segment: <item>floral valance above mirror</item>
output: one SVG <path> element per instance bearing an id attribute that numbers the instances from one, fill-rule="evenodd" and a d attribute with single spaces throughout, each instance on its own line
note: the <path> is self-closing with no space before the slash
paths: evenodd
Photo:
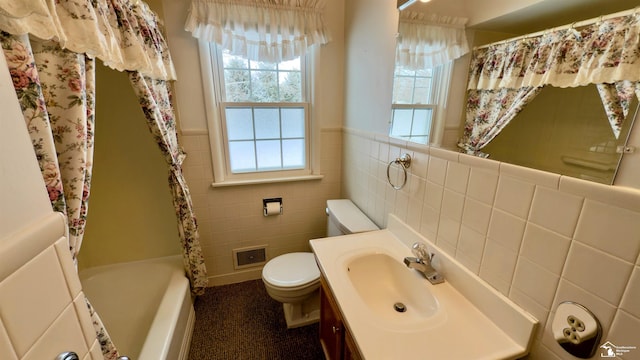
<path id="1" fill-rule="evenodd" d="M 640 79 L 640 15 L 633 11 L 626 15 L 604 20 L 600 19 L 580 28 L 571 26 L 501 42 L 473 50 L 469 73 L 468 96 L 465 130 L 459 145 L 466 152 L 483 156 L 480 150 L 494 138 L 525 105 L 535 98 L 541 88 L 548 85 L 564 88 L 597 84 L 612 130 L 617 137 L 623 120 L 629 110 L 629 100 L 635 92 L 640 97 L 638 86 Z"/>
<path id="2" fill-rule="evenodd" d="M 561 30 L 546 32 L 539 36 L 522 38 L 475 49 L 470 67 L 470 76 L 467 89 L 492 89 L 550 85 L 558 87 L 573 87 L 591 84 L 608 83 L 624 80 L 640 81 L 640 17 L 637 13 L 631 15 L 604 20 L 579 29 L 571 27 Z"/>

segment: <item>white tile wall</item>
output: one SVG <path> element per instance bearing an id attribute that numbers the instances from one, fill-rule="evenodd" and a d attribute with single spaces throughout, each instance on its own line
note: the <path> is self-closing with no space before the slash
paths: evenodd
<path id="1" fill-rule="evenodd" d="M 523 219 L 527 218 L 530 209 L 535 187 L 534 185 L 509 176 L 500 176 L 497 191 L 495 202 L 495 207 Z"/>
<path id="2" fill-rule="evenodd" d="M 630 314 L 640 319 L 640 267 L 636 266 L 629 281 L 629 282 L 621 303 L 620 308 L 626 311 Z"/>
<path id="3" fill-rule="evenodd" d="M 639 251 L 640 243 L 637 239 L 640 233 L 640 213 L 602 203 L 597 201 L 587 200 L 585 203 L 575 236 L 575 239 L 580 242 L 610 253 L 627 261 L 634 262 Z M 607 224 L 607 226 L 600 226 L 603 224 Z"/>
<path id="4" fill-rule="evenodd" d="M 557 275 L 561 274 L 570 247 L 571 239 L 531 223 L 529 223 L 525 231 L 520 255 L 539 265 Z"/>
<path id="5" fill-rule="evenodd" d="M 356 138 L 343 139 L 341 129 L 323 129 L 320 133 L 320 173 L 325 177 L 321 180 L 275 183 L 247 186 L 213 187 L 213 169 L 207 133 L 183 135 L 180 140 L 188 155 L 182 167 L 189 186 L 199 227 L 200 240 L 211 286 L 240 281 L 260 278 L 261 267 L 237 270 L 233 266 L 233 249 L 251 246 L 266 245 L 268 258 L 295 251 L 310 251 L 308 239 L 324 237 L 326 232 L 326 199 L 340 198 L 341 174 L 343 164 L 341 155 L 344 148 L 365 154 L 376 153 L 371 162 L 368 156 L 365 162 L 347 161 L 344 167 L 355 170 L 364 175 L 359 178 L 359 190 L 353 197 L 360 199 L 358 204 L 369 212 L 379 214 L 375 220 L 381 225 L 384 220 L 384 208 L 391 206 L 406 217 L 409 211 L 409 194 L 397 197 L 394 191 L 390 192 L 392 198 L 388 203 L 383 192 L 381 196 L 383 200 L 378 204 L 378 197 L 367 199 L 369 187 L 379 187 L 377 193 L 386 190 L 386 164 L 379 166 L 382 162 L 377 156 L 387 159 L 392 148 L 387 145 L 381 146 Z M 283 215 L 264 217 L 262 211 L 262 198 L 283 197 Z M 385 181 L 378 181 L 384 175 Z"/>
<path id="6" fill-rule="evenodd" d="M 582 208 L 583 198 L 544 187 L 537 186 L 536 189 L 529 219 L 530 222 L 565 236 L 571 237 L 575 230 L 576 224 Z"/>
<path id="7" fill-rule="evenodd" d="M 528 359 L 575 360 L 559 346 L 549 333 L 550 320 L 558 303 L 569 300 L 583 304 L 597 316 L 604 328 L 603 342 L 608 340 L 619 345 L 639 346 L 637 335 L 640 330 L 640 212 L 640 190 L 607 186 L 558 175 L 441 150 L 411 146 L 414 159 L 420 159 L 419 166 L 410 168 L 411 186 L 408 210 L 402 214 L 412 227 L 428 238 L 436 239 L 436 243 L 496 288 L 539 319 L 541 324 Z M 377 174 L 363 187 L 359 180 L 364 174 L 346 169 L 343 178 L 343 196 L 353 198 L 352 194 L 359 194 L 355 201 L 359 205 L 370 199 L 389 196 L 387 188 L 381 195 L 379 186 L 386 183 L 386 178 Z M 347 130 L 344 140 L 356 138 L 365 149 L 385 148 L 385 137 Z M 377 152 L 347 150 L 344 158 L 346 163 L 384 163 Z M 375 210 L 376 218 L 399 210 L 383 201 Z M 623 359 L 640 358 L 640 349 Z M 372 209 L 366 207 L 365 211 L 371 217 Z M 394 143 L 403 153 L 405 148 Z"/>
<path id="8" fill-rule="evenodd" d="M 493 204 L 496 192 L 498 180 L 498 172 L 486 171 L 482 169 L 472 168 L 470 173 L 470 177 L 467 190 L 467 195 L 471 198 L 489 205 Z"/>
<path id="9" fill-rule="evenodd" d="M 74 351 L 83 359 L 94 360 L 103 359 L 82 290 L 68 248 L 68 241 L 66 237 L 58 238 L 63 234 L 55 232 L 65 227 L 58 224 L 64 221 L 58 214 L 51 214 L 46 220 L 41 219 L 36 226 L 29 227 L 31 231 L 23 230 L 17 236 L 1 239 L 5 246 L 0 251 L 0 264 L 8 264 L 7 256 L 23 265 L 0 279 L 0 358 L 28 360 L 54 359 L 58 354 L 67 351 Z M 18 251 L 10 251 L 12 244 L 22 244 Z M 31 251 L 39 254 L 32 257 Z"/>

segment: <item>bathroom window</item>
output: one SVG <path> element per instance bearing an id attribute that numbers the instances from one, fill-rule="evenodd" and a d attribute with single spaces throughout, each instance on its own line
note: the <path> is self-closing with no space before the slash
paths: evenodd
<path id="1" fill-rule="evenodd" d="M 223 182 L 298 177 L 312 174 L 309 163 L 309 106 L 306 95 L 306 69 L 304 57 L 278 63 L 259 62 L 232 55 L 214 44 L 201 44 L 201 52 L 206 54 L 207 59 L 203 59 L 203 70 L 204 78 L 209 80 L 210 99 L 214 104 L 211 117 L 215 121 L 209 121 L 212 150 L 214 154 L 214 170 L 215 182 Z M 224 164 L 224 168 L 215 166 L 216 160 Z"/>
<path id="2" fill-rule="evenodd" d="M 443 93 L 448 91 L 448 81 L 443 81 L 450 72 L 451 65 L 447 64 L 431 69 L 412 70 L 396 64 L 394 73 L 392 115 L 389 134 L 390 136 L 418 143 L 427 144 L 431 143 L 431 136 L 439 99 Z"/>

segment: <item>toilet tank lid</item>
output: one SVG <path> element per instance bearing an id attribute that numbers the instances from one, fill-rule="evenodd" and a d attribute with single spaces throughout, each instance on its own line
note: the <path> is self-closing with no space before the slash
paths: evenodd
<path id="1" fill-rule="evenodd" d="M 378 226 L 374 223 L 349 199 L 336 199 L 334 200 L 327 200 L 327 208 L 329 216 L 334 218 L 337 223 L 345 233 L 356 233 L 377 230 L 379 230 Z"/>

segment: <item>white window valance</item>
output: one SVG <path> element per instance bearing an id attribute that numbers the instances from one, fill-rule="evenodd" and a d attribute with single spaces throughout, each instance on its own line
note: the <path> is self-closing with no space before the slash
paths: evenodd
<path id="1" fill-rule="evenodd" d="M 192 0 L 185 28 L 195 37 L 205 41 L 216 43 L 233 54 L 257 61 L 279 62 L 293 59 L 305 53 L 308 47 L 319 44 L 326 44 L 331 40 L 323 18 L 324 1 L 318 0 Z"/>
<path id="2" fill-rule="evenodd" d="M 465 25 L 468 19 L 415 12 L 401 11 L 399 21 L 399 36 L 396 49 L 396 64 L 412 69 L 432 68 L 458 58 L 469 52 L 469 48 L 465 31 Z"/>
<path id="3" fill-rule="evenodd" d="M 633 14 L 597 22 L 578 30 L 572 27 L 559 30 L 546 32 L 538 36 L 503 42 L 474 50 L 470 66 L 468 89 L 486 89 L 537 87 L 547 85 L 559 87 L 573 87 L 591 84 L 612 83 L 623 80 L 640 81 L 640 14 Z"/>
<path id="4" fill-rule="evenodd" d="M 0 0 L 0 30 L 15 35 L 27 34 L 42 40 L 53 40 L 59 43 L 60 47 L 74 52 L 87 54 L 89 57 L 101 59 L 106 65 L 120 71 L 138 71 L 151 78 L 165 80 L 174 80 L 176 75 L 166 42 L 162 34 L 158 18 L 142 0 L 68 0 L 64 1 L 46 0 Z"/>

